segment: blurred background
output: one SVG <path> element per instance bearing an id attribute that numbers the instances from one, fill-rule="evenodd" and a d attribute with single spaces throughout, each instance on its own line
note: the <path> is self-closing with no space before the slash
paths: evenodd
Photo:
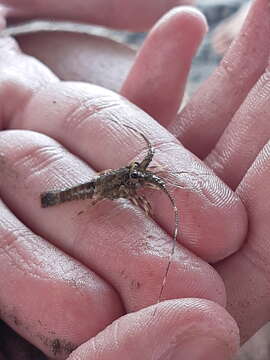
<path id="1" fill-rule="evenodd" d="M 196 57 L 194 58 L 188 84 L 188 93 L 191 95 L 201 82 L 206 79 L 219 62 L 223 54 L 228 47 L 232 39 L 237 33 L 245 17 L 250 0 L 197 0 L 197 6 L 206 16 L 209 26 L 209 31 Z M 65 22 L 55 22 L 51 21 L 37 21 L 9 28 L 5 33 L 15 35 L 43 30 L 54 31 L 72 31 L 105 36 L 129 45 L 133 48 L 138 48 L 141 44 L 147 33 L 135 33 L 111 30 L 96 26 L 91 26 L 83 24 L 77 24 Z"/>

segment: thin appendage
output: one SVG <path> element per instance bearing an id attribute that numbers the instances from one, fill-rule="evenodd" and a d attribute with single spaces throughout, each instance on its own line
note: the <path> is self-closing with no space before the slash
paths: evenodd
<path id="1" fill-rule="evenodd" d="M 128 125 L 123 124 L 123 126 L 130 129 L 141 136 L 145 141 L 146 142 L 148 147 L 148 151 L 145 157 L 140 164 L 140 168 L 144 170 L 148 167 L 152 160 L 154 155 L 154 150 L 150 142 L 145 135 L 136 129 Z"/>
<path id="2" fill-rule="evenodd" d="M 148 146 L 148 151 L 145 157 L 140 164 L 140 168 L 146 170 L 149 165 L 151 162 L 153 158 L 154 154 L 154 149 L 151 144 L 149 140 L 145 137 L 145 135 L 139 132 L 138 132 L 144 139 L 146 142 Z"/>
<path id="3" fill-rule="evenodd" d="M 139 207 L 144 211 L 147 216 L 149 216 L 150 213 L 151 215 L 152 210 L 151 205 L 143 195 L 137 195 L 137 194 L 130 198 L 130 199 L 135 205 Z"/>
<path id="4" fill-rule="evenodd" d="M 63 203 L 64 202 L 75 200 L 79 200 L 88 198 L 92 198 L 94 193 L 95 187 L 95 182 L 94 180 L 89 182 L 72 187 L 64 190 L 54 191 L 45 192 L 41 194 L 41 206 L 44 208 L 52 206 Z"/>
<path id="5" fill-rule="evenodd" d="M 177 242 L 178 231 L 179 225 L 179 215 L 177 207 L 175 203 L 175 200 L 165 186 L 163 186 L 162 189 L 166 194 L 170 200 L 171 204 L 172 204 L 175 217 L 175 225 L 173 237 L 173 242 L 171 251 L 167 265 L 165 272 L 165 273 L 161 287 L 157 303 L 159 303 L 162 299 L 163 292 L 167 281 L 168 275 L 171 265 L 175 250 Z"/>
<path id="6" fill-rule="evenodd" d="M 148 151 L 145 157 L 140 164 L 140 168 L 143 170 L 144 170 L 148 167 L 152 160 L 154 155 L 154 148 L 153 148 L 151 143 L 143 133 L 129 125 L 119 123 L 118 121 L 114 120 L 111 119 L 111 121 L 121 126 L 123 126 L 131 130 L 142 137 L 146 143 L 148 147 Z"/>

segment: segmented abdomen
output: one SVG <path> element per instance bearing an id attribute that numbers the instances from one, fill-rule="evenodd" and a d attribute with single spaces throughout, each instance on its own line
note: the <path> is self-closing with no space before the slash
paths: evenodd
<path id="1" fill-rule="evenodd" d="M 56 205 L 67 201 L 78 200 L 82 200 L 88 198 L 92 198 L 94 193 L 95 187 L 95 181 L 91 181 L 86 183 L 63 190 L 60 190 L 45 192 L 41 194 L 41 205 L 43 208 Z"/>

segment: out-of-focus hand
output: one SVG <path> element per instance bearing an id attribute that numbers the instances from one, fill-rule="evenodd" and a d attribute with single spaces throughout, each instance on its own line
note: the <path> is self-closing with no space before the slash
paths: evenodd
<path id="1" fill-rule="evenodd" d="M 105 26 L 113 28 L 137 31 L 147 30 L 165 13 L 169 10 L 174 7 L 185 5 L 193 5 L 196 0 L 168 0 L 164 1 L 148 0 L 147 3 L 142 0 L 132 1 L 134 0 L 93 0 L 89 1 L 79 0 L 72 1 L 64 0 L 60 2 L 56 2 L 49 0 L 45 2 L 41 0 L 1 0 L 1 6 L 8 23 L 18 22 L 35 19 L 64 20 L 82 22 Z"/>

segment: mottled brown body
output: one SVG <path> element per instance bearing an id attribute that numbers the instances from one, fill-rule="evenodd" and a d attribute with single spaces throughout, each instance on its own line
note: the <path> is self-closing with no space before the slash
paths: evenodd
<path id="1" fill-rule="evenodd" d="M 161 177 L 149 170 L 149 165 L 154 157 L 154 150 L 146 136 L 137 130 L 127 125 L 123 125 L 141 136 L 146 142 L 148 146 L 148 151 L 144 159 L 140 162 L 131 162 L 128 166 L 113 170 L 106 170 L 100 173 L 88 182 L 67 189 L 45 192 L 41 194 L 41 206 L 45 208 L 59 204 L 68 201 L 84 199 L 90 199 L 93 205 L 104 199 L 108 199 L 112 200 L 122 198 L 130 199 L 135 204 L 143 208 L 146 213 L 149 214 L 151 207 L 145 197 L 137 192 L 141 187 L 148 187 L 161 190 L 168 196 L 172 204 L 175 215 L 175 221 L 174 240 L 172 250 L 163 281 L 159 297 L 158 302 L 161 300 L 172 258 L 174 253 L 177 237 L 179 222 L 178 210 L 175 204 L 174 199 L 166 187 L 165 180 Z"/>

